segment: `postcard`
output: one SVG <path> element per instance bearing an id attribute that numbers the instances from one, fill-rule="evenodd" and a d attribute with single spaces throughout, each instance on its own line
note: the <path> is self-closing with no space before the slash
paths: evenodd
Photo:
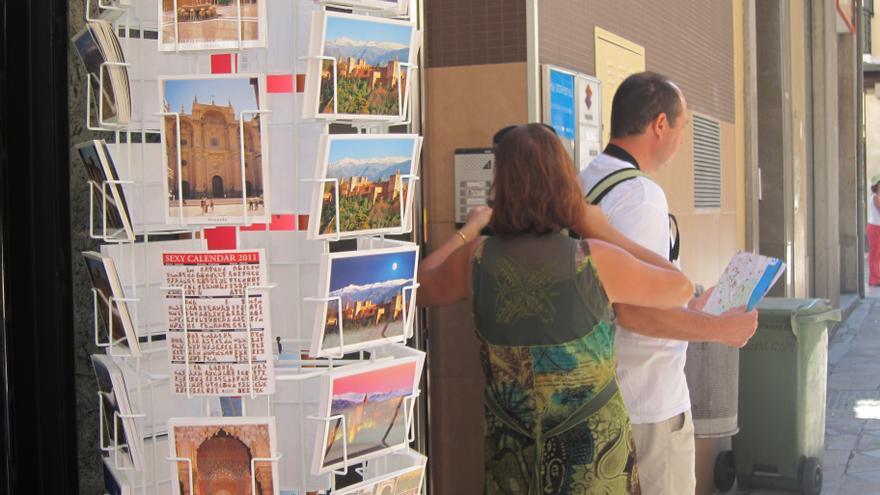
<path id="1" fill-rule="evenodd" d="M 135 327 L 128 308 L 116 267 L 111 257 L 95 252 L 82 252 L 97 298 L 97 312 L 96 317 L 100 317 L 109 336 L 110 346 L 110 352 L 115 354 L 117 346 L 122 349 L 122 353 L 134 356 L 140 356 L 140 351 Z"/>
<path id="2" fill-rule="evenodd" d="M 163 0 L 158 2 L 161 26 L 159 32 L 159 51 L 217 50 L 262 47 L 266 46 L 267 19 L 266 8 L 267 0 L 219 0 L 215 1 L 197 0 Z"/>
<path id="3" fill-rule="evenodd" d="M 318 474 L 380 456 L 406 445 L 410 424 L 412 401 L 406 399 L 415 395 L 418 387 L 420 365 L 418 356 L 384 361 L 367 365 L 352 365 L 323 376 L 318 415 L 322 418 L 344 417 L 345 421 L 338 419 L 329 419 L 319 428 L 313 467 L 313 473 Z"/>
<path id="4" fill-rule="evenodd" d="M 414 322 L 415 306 L 415 281 L 417 270 L 419 246 L 412 245 L 406 247 L 333 253 L 324 256 L 322 260 L 320 286 L 322 297 L 329 300 L 320 304 L 310 352 L 312 356 L 325 357 L 348 353 L 394 342 L 405 342 Z M 340 327 L 343 335 L 340 340 Z"/>
<path id="5" fill-rule="evenodd" d="M 740 251 L 732 258 L 707 301 L 703 311 L 707 313 L 718 315 L 732 309 L 742 309 L 747 312 L 753 310 L 784 272 L 786 267 L 785 263 L 778 259 L 763 256 L 747 252 Z"/>
<path id="6" fill-rule="evenodd" d="M 131 90 L 127 67 L 120 65 L 125 63 L 124 55 L 115 32 L 111 24 L 105 21 L 90 21 L 84 29 L 75 35 L 72 41 L 89 75 L 89 90 L 94 96 L 94 104 L 98 110 L 100 125 L 113 124 L 128 124 L 131 119 Z"/>
<path id="7" fill-rule="evenodd" d="M 378 10 L 387 13 L 392 13 L 403 14 L 407 11 L 409 0 L 334 0 L 333 5 L 352 7 L 353 9 L 366 10 Z"/>
<path id="8" fill-rule="evenodd" d="M 173 418 L 169 420 L 169 438 L 170 456 L 178 462 L 171 462 L 173 494 L 182 495 L 248 494 L 279 495 L 277 463 L 270 460 L 276 457 L 275 417 L 223 417 L 219 418 Z"/>
<path id="9" fill-rule="evenodd" d="M 233 396 L 249 394 L 270 394 L 274 392 L 274 376 L 269 299 L 266 289 L 266 269 L 264 252 L 259 250 L 215 251 L 167 253 L 163 254 L 166 325 L 173 389 L 176 394 Z"/>
<path id="10" fill-rule="evenodd" d="M 333 492 L 333 495 L 419 495 L 422 486 L 425 470 L 425 465 L 419 465 L 374 478 Z"/>
<path id="11" fill-rule="evenodd" d="M 409 223 L 405 220 L 410 216 L 413 198 L 412 177 L 417 174 L 422 140 L 418 135 L 401 134 L 397 135 L 323 135 L 320 141 L 316 177 L 325 181 L 318 182 L 314 188 L 308 235 L 310 239 L 350 237 L 368 234 L 380 234 L 401 233 Z"/>
<path id="12" fill-rule="evenodd" d="M 118 447 L 122 453 L 128 457 L 135 470 L 144 470 L 144 454 L 142 450 L 142 436 L 133 417 L 134 413 L 132 409 L 122 371 L 108 355 L 93 354 L 91 359 L 96 378 L 99 393 L 102 403 L 103 414 L 102 418 L 104 447 Z M 115 456 L 111 453 L 110 460 L 115 462 Z"/>
<path id="13" fill-rule="evenodd" d="M 96 231 L 110 240 L 126 240 L 130 241 L 135 239 L 128 207 L 123 189 L 119 183 L 119 176 L 105 140 L 93 140 L 81 144 L 76 147 L 79 156 L 85 168 L 90 181 L 94 184 L 96 201 L 93 206 L 102 219 Z"/>
<path id="14" fill-rule="evenodd" d="M 413 23 L 372 17 L 322 11 L 313 13 L 309 54 L 314 57 L 308 63 L 303 114 L 305 119 L 377 120 L 400 120 L 405 119 L 410 82 L 408 66 L 415 64 L 419 46 L 419 35 Z M 319 57 L 333 58 L 328 60 Z"/>
<path id="15" fill-rule="evenodd" d="M 167 199 L 166 222 L 170 224 L 222 224 L 267 223 L 269 217 L 268 148 L 265 116 L 255 112 L 264 109 L 266 98 L 264 76 L 243 74 L 168 77 L 160 80 L 159 89 L 164 112 L 178 115 L 164 115 L 161 136 L 164 150 L 163 159 L 167 175 L 165 194 Z"/>

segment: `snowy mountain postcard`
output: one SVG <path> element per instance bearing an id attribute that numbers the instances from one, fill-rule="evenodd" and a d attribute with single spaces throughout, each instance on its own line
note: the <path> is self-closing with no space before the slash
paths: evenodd
<path id="1" fill-rule="evenodd" d="M 315 188 L 310 219 L 309 236 L 314 239 L 357 236 L 361 235 L 402 233 L 412 202 L 411 190 L 412 178 L 416 173 L 421 143 L 419 135 L 327 135 L 322 137 L 316 176 L 322 180 Z"/>
<path id="2" fill-rule="evenodd" d="M 413 357 L 392 360 L 364 366 L 345 366 L 342 371 L 324 377 L 320 402 L 320 417 L 333 417 L 344 416 L 345 421 L 338 419 L 327 421 L 319 431 L 313 472 L 322 473 L 336 468 L 346 462 L 352 464 L 379 456 L 406 443 L 412 402 L 406 399 L 414 396 L 418 386 L 418 358 Z"/>
<path id="3" fill-rule="evenodd" d="M 322 261 L 321 285 L 324 302 L 318 314 L 312 340 L 311 355 L 317 357 L 336 356 L 393 342 L 404 342 L 413 323 L 415 292 L 413 288 L 417 270 L 418 256 L 418 245 L 409 245 L 395 248 L 327 254 Z"/>
<path id="4" fill-rule="evenodd" d="M 409 81 L 408 67 L 415 62 L 418 46 L 416 39 L 417 31 L 412 23 L 365 16 L 320 12 L 313 21 L 313 30 L 323 34 L 319 39 L 313 38 L 311 54 L 316 57 L 333 57 L 312 60 L 307 76 L 312 84 L 306 90 L 309 103 L 306 118 L 321 118 L 363 120 L 404 120 L 406 112 L 406 100 Z"/>

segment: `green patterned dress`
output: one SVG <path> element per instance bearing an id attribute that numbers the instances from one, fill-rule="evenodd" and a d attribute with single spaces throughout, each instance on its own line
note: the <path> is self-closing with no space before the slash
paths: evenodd
<path id="1" fill-rule="evenodd" d="M 640 494 L 633 439 L 625 406 L 617 389 L 615 372 L 613 311 L 590 258 L 588 244 L 559 234 L 524 236 L 508 239 L 488 238 L 477 248 L 473 262 L 473 298 L 475 322 L 482 345 L 481 353 L 486 380 L 485 445 L 485 495 L 521 495 Z"/>

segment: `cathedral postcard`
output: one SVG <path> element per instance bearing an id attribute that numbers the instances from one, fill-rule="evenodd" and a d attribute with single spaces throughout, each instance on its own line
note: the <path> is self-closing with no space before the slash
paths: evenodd
<path id="1" fill-rule="evenodd" d="M 263 75 L 234 74 L 219 75 L 179 76 L 160 78 L 159 88 L 163 111 L 163 123 L 161 130 L 164 163 L 167 173 L 165 192 L 167 200 L 166 223 L 183 225 L 268 223 L 269 191 L 267 177 L 268 151 L 265 108 L 265 80 Z"/>

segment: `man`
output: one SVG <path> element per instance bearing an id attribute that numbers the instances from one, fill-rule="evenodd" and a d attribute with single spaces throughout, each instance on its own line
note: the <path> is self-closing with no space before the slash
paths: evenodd
<path id="1" fill-rule="evenodd" d="M 705 299 L 693 302 L 690 309 L 663 311 L 615 305 L 618 318 L 616 350 L 620 388 L 631 418 L 643 495 L 678 495 L 693 494 L 695 490 L 694 459 L 694 432 L 684 368 L 688 341 L 712 341 L 738 346 L 744 345 L 754 332 L 757 324 L 755 313 L 715 317 L 698 312 Z M 670 221 L 666 196 L 658 184 L 639 174 L 656 172 L 668 164 L 679 148 L 688 118 L 686 99 L 676 85 L 659 74 L 644 72 L 629 76 L 616 91 L 611 108 L 611 138 L 607 147 L 577 178 L 585 195 L 601 207 L 612 226 L 631 239 L 664 257 L 670 256 Z"/>

